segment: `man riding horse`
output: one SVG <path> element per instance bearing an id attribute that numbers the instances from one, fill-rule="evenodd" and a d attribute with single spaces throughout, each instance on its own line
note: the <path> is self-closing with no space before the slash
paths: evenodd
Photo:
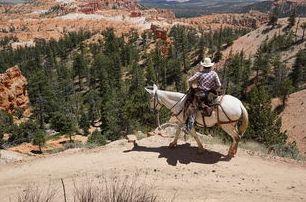
<path id="1" fill-rule="evenodd" d="M 218 75 L 212 68 L 214 64 L 210 58 L 205 58 L 203 62 L 199 63 L 202 67 L 201 71 L 197 72 L 190 78 L 188 80 L 190 88 L 185 108 L 185 115 L 188 117 L 186 121 L 186 127 L 189 132 L 193 127 L 195 122 L 197 110 L 201 110 L 204 116 L 210 116 L 212 112 L 212 108 L 210 106 L 216 97 L 218 90 L 221 86 L 221 83 Z"/>

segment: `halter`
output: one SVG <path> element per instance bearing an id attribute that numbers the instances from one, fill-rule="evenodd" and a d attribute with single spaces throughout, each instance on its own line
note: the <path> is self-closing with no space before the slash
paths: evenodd
<path id="1" fill-rule="evenodd" d="M 154 104 L 153 102 L 154 106 L 153 109 L 156 113 L 157 109 L 157 106 L 160 105 L 161 105 L 162 108 L 164 106 L 159 102 L 158 97 L 158 95 L 156 91 L 153 97 L 154 99 Z M 188 95 L 189 91 L 189 89 L 186 94 L 181 98 L 180 99 L 180 100 L 175 103 L 169 110 L 172 111 L 173 108 L 176 107 L 179 102 L 180 102 Z M 172 113 L 172 115 L 176 115 L 175 116 L 179 115 L 182 111 L 184 109 L 180 110 L 181 111 L 177 114 Z"/>
<path id="2" fill-rule="evenodd" d="M 153 109 L 156 113 L 157 109 L 157 107 L 160 103 L 159 104 L 158 95 L 156 91 L 153 97 L 154 99 L 154 103 L 153 107 L 154 105 Z"/>

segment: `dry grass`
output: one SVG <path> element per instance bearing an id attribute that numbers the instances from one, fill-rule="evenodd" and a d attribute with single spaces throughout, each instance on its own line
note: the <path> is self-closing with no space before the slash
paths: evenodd
<path id="1" fill-rule="evenodd" d="M 82 179 L 77 182 L 74 182 L 74 186 L 71 192 L 68 192 L 66 200 L 69 199 L 73 199 L 74 202 L 153 202 L 157 201 L 157 195 L 153 191 L 153 186 L 149 186 L 139 179 L 138 175 L 136 174 L 131 177 L 129 176 L 123 177 L 112 177 L 108 178 L 104 177 L 93 177 L 86 179 Z M 16 201 L 21 202 L 54 202 L 60 200 L 65 202 L 65 198 L 62 194 L 63 190 L 55 189 L 50 185 L 47 187 L 35 184 L 28 184 L 27 187 L 20 191 L 20 192 L 17 196 Z M 69 183 L 65 185 L 66 187 Z"/>
<path id="2" fill-rule="evenodd" d="M 157 196 L 152 192 L 153 188 L 141 182 L 140 182 L 139 178 L 135 175 L 134 177 L 126 177 L 123 179 L 115 177 L 109 179 L 104 177 L 99 181 L 93 181 L 91 180 L 84 183 L 78 184 L 80 185 L 75 184 L 74 201 L 79 202 L 97 202 L 101 201 L 106 202 L 153 202 L 157 201 Z"/>
<path id="3" fill-rule="evenodd" d="M 18 202 L 50 202 L 55 201 L 57 190 L 49 185 L 47 189 L 45 189 L 40 186 L 34 184 L 30 184 L 18 194 L 17 199 Z"/>

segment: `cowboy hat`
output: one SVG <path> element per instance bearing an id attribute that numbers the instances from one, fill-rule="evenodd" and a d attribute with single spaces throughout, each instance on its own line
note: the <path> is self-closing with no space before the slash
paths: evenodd
<path id="1" fill-rule="evenodd" d="M 205 58 L 203 62 L 202 61 L 200 62 L 201 66 L 205 67 L 206 68 L 212 67 L 214 64 L 215 63 L 212 63 L 210 58 Z"/>

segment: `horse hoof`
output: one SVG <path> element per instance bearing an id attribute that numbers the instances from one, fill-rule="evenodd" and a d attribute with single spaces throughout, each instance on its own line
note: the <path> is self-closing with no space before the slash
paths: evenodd
<path id="1" fill-rule="evenodd" d="M 234 158 L 236 153 L 234 152 L 236 151 L 231 150 L 229 151 L 227 156 L 230 158 Z"/>
<path id="2" fill-rule="evenodd" d="M 178 143 L 172 142 L 169 144 L 169 148 L 173 149 L 174 148 L 178 145 L 176 144 Z"/>

